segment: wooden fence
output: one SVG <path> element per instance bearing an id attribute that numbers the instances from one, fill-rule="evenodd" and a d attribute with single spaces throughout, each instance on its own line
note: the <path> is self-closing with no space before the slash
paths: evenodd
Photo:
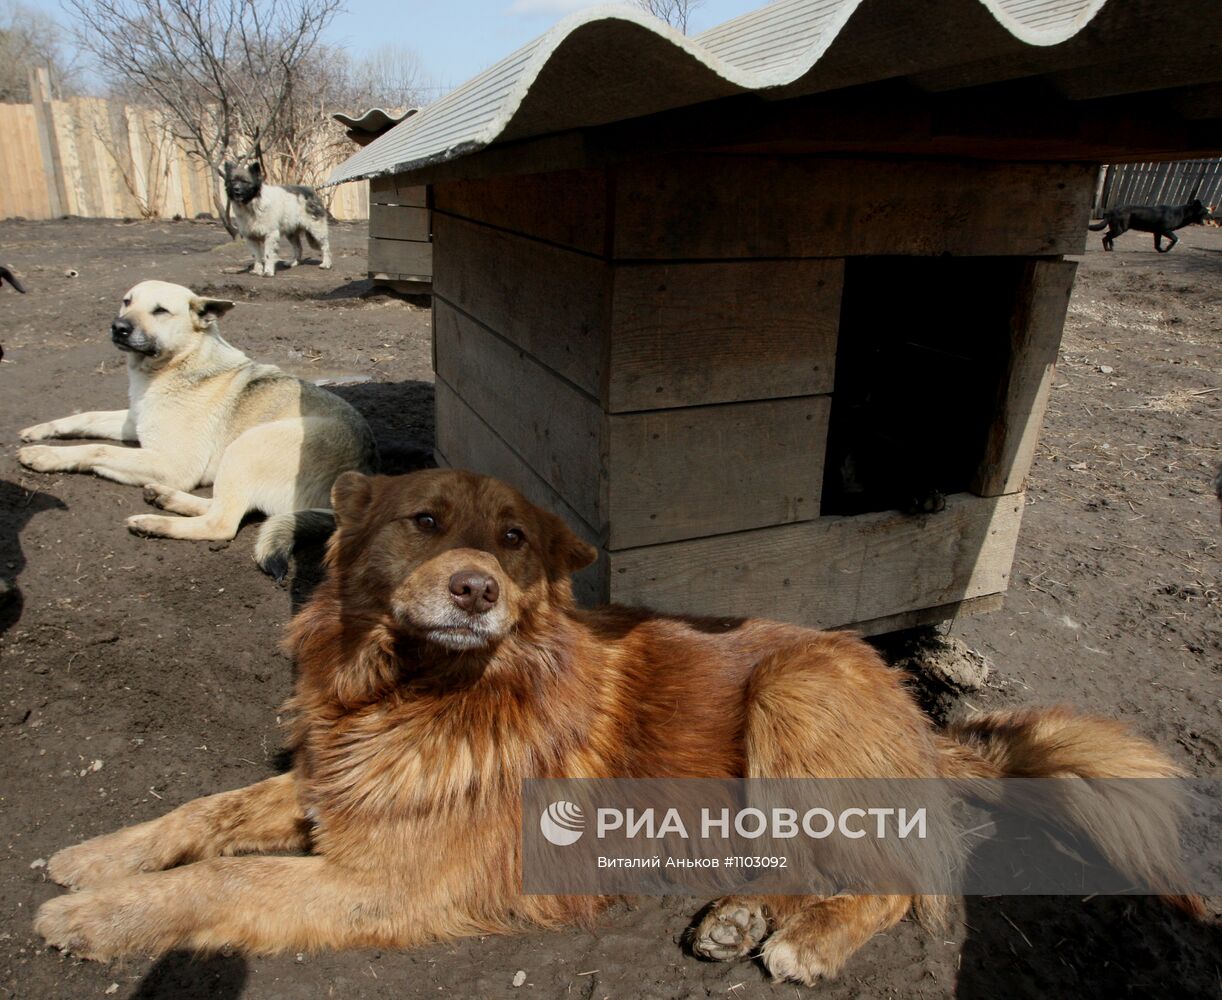
<path id="1" fill-rule="evenodd" d="M 1112 165 L 1107 167 L 1097 196 L 1093 214 L 1097 218 L 1107 209 L 1126 205 L 1184 204 L 1197 197 L 1208 206 L 1222 204 L 1222 158 L 1200 160 Z"/>
<path id="2" fill-rule="evenodd" d="M 200 213 L 217 213 L 211 194 L 220 181 L 199 158 L 193 157 L 175 140 L 159 112 L 97 98 L 47 99 L 48 90 L 40 86 L 31 88 L 35 98 L 32 104 L 0 104 L 0 218 L 48 219 L 68 215 L 91 217 L 193 218 Z M 368 184 L 359 182 L 320 191 L 334 216 L 342 220 L 368 218 Z"/>

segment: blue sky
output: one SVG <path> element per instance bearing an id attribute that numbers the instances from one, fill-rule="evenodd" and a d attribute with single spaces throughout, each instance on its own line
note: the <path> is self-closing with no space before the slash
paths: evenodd
<path id="1" fill-rule="evenodd" d="M 601 4 L 599 0 L 346 0 L 346 9 L 337 15 L 327 34 L 327 40 L 358 57 L 387 44 L 409 47 L 419 53 L 427 79 L 433 84 L 429 96 L 435 99 L 542 33 L 571 12 Z M 695 34 L 738 15 L 761 7 L 769 0 L 705 0 L 692 15 L 690 34 Z M 71 19 L 59 8 L 59 0 L 24 0 L 29 6 L 41 9 L 65 23 Z M 604 5 L 615 0 L 601 0 Z"/>
<path id="2" fill-rule="evenodd" d="M 338 15 L 330 31 L 330 40 L 359 55 L 388 43 L 407 46 L 419 53 L 427 73 L 443 92 L 461 83 L 546 30 L 570 12 L 597 4 L 599 0 L 397 0 L 347 0 L 347 11 Z M 709 0 L 692 15 L 692 35 L 740 14 L 763 6 L 766 0 Z"/>

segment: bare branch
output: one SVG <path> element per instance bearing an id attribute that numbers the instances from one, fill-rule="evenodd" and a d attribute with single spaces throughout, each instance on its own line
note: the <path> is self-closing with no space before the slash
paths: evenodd
<path id="1" fill-rule="evenodd" d="M 53 97 L 60 98 L 75 95 L 82 90 L 79 68 L 60 43 L 62 30 L 52 17 L 43 11 L 15 0 L 0 0 L 0 102 L 27 103 L 30 99 L 28 81 L 30 68 L 45 67 L 49 70 Z"/>
<path id="2" fill-rule="evenodd" d="M 690 17 L 693 12 L 704 4 L 704 0 L 633 0 L 635 6 L 669 24 L 685 34 L 688 34 Z"/>
<path id="3" fill-rule="evenodd" d="M 250 155 L 258 141 L 273 181 L 298 180 L 300 135 L 329 127 L 304 83 L 319 64 L 322 37 L 344 0 L 63 0 L 74 21 L 77 46 L 90 57 L 99 75 L 108 82 L 112 94 L 130 103 L 160 108 L 173 135 L 220 176 L 225 160 Z M 217 200 L 218 216 L 225 218 L 224 205 Z"/>

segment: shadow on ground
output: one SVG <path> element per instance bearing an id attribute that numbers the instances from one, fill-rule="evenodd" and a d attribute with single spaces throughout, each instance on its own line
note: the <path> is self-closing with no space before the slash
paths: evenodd
<path id="1" fill-rule="evenodd" d="M 36 490 L 31 490 L 9 481 L 0 480 L 0 636 L 20 619 L 24 604 L 20 588 L 19 577 L 27 562 L 21 545 L 20 535 L 26 524 L 36 515 L 47 510 L 67 510 L 67 505 L 52 495 Z"/>
<path id="2" fill-rule="evenodd" d="M 1196 922 L 1152 897 L 1102 896 L 1084 900 L 1077 897 L 1009 897 L 968 897 L 965 906 L 966 934 L 955 996 L 959 1000 L 995 1000 L 1002 995 L 1016 1000 L 1043 1000 L 1048 997 L 1200 997 L 1217 994 L 1216 956 L 1222 953 L 1222 928 L 1207 922 Z M 1168 968 L 1177 970 L 1169 980 Z"/>
<path id="3" fill-rule="evenodd" d="M 239 956 L 216 956 L 199 957 L 190 953 L 178 951 L 163 956 L 149 971 L 131 996 L 131 1000 L 237 1000 L 243 993 L 248 977 L 248 968 L 245 959 Z"/>
<path id="4" fill-rule="evenodd" d="M 395 383 L 371 382 L 340 385 L 330 388 L 360 411 L 370 425 L 378 444 L 382 474 L 397 475 L 433 466 L 433 384 L 409 380 Z M 295 568 L 289 587 L 292 613 L 296 614 L 324 576 L 325 539 L 310 539 L 300 543 L 295 552 Z"/>

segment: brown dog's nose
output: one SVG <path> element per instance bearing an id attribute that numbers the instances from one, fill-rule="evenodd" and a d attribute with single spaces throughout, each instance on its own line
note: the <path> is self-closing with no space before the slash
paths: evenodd
<path id="1" fill-rule="evenodd" d="M 499 597 L 499 586 L 495 578 L 480 572 L 466 570 L 453 574 L 449 581 L 449 589 L 455 603 L 464 610 L 478 614 L 484 613 L 495 605 Z"/>

